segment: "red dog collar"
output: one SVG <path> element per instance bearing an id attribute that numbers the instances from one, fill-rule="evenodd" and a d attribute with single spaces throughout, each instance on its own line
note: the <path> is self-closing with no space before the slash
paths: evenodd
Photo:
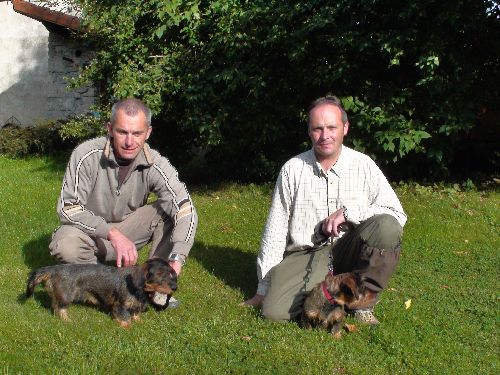
<path id="1" fill-rule="evenodd" d="M 327 289 L 326 285 L 327 284 L 323 281 L 321 285 L 323 294 L 324 294 L 325 298 L 329 301 L 331 305 L 335 305 L 338 304 L 334 297 L 333 298 Z"/>

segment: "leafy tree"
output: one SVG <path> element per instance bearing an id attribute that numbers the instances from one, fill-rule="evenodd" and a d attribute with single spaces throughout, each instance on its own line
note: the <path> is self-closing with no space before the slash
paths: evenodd
<path id="1" fill-rule="evenodd" d="M 418 173 L 424 164 L 435 173 L 443 172 L 451 165 L 454 149 L 473 127 L 479 112 L 498 110 L 500 62 L 500 33 L 498 4 L 494 1 L 472 0 L 401 2 L 382 0 L 295 1 L 267 0 L 244 1 L 230 0 L 201 1 L 197 0 L 104 1 L 89 0 L 80 2 L 88 31 L 86 35 L 96 46 L 95 59 L 82 72 L 75 85 L 85 82 L 104 82 L 102 96 L 104 105 L 118 98 L 133 96 L 141 97 L 154 110 L 157 141 L 174 160 L 185 161 L 196 155 L 202 160 L 206 176 L 256 180 L 273 178 L 282 162 L 306 147 L 306 109 L 311 100 L 330 92 L 341 97 L 351 116 L 350 142 L 356 148 L 370 154 L 389 169 L 402 171 L 401 176 Z M 412 160 L 415 169 L 408 168 L 408 160 Z"/>

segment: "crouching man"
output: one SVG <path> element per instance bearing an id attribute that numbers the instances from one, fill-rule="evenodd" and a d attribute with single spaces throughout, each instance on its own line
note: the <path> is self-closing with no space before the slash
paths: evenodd
<path id="1" fill-rule="evenodd" d="M 75 148 L 68 163 L 57 208 L 61 225 L 54 233 L 49 247 L 51 254 L 63 263 L 96 263 L 100 261 L 115 261 L 117 267 L 136 265 L 139 249 L 148 243 L 152 242 L 149 258 L 159 257 L 168 261 L 178 275 L 193 244 L 197 226 L 197 215 L 190 196 L 184 184 L 179 181 L 177 172 L 167 159 L 146 144 L 152 132 L 150 110 L 140 99 L 128 98 L 113 104 L 110 121 L 107 125 L 108 136 L 88 140 Z M 158 198 L 154 203 L 148 204 L 148 195 L 153 192 Z"/>
<path id="2" fill-rule="evenodd" d="M 314 101 L 309 109 L 308 124 L 308 133 L 312 143 L 312 149 L 290 159 L 282 168 L 277 180 L 257 262 L 258 286 L 256 295 L 242 304 L 261 307 L 264 317 L 277 321 L 285 321 L 297 318 L 301 313 L 304 300 L 313 287 L 324 279 L 330 268 L 336 274 L 352 271 L 362 276 L 365 292 L 357 305 L 364 306 L 352 312 L 356 319 L 367 324 L 379 324 L 372 310 L 379 294 L 386 286 L 399 261 L 402 229 L 407 219 L 399 200 L 382 172 L 368 156 L 344 146 L 342 141 L 350 129 L 347 115 L 339 99 L 333 96 L 325 96 Z M 347 227 L 351 230 L 343 231 Z"/>

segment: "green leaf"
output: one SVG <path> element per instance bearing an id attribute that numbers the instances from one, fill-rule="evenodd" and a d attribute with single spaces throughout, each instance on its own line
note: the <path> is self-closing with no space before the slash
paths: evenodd
<path id="1" fill-rule="evenodd" d="M 155 32 L 155 36 L 156 34 L 157 38 L 161 39 L 166 30 L 167 25 L 164 25 L 160 26 Z"/>

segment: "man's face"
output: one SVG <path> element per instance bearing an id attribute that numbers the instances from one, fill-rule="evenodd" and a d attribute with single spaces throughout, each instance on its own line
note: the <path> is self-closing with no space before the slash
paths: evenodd
<path id="1" fill-rule="evenodd" d="M 128 116 L 125 111 L 119 110 L 116 114 L 116 119 L 113 124 L 109 123 L 107 125 L 109 135 L 112 139 L 115 157 L 126 160 L 133 160 L 143 148 L 144 144 L 150 135 L 152 128 L 147 125 L 147 121 L 144 113 L 140 111 L 134 116 Z"/>
<path id="2" fill-rule="evenodd" d="M 330 159 L 335 159 L 339 156 L 344 137 L 348 131 L 349 123 L 343 124 L 341 117 L 341 111 L 337 106 L 329 104 L 321 104 L 313 109 L 310 114 L 308 129 L 308 133 L 312 142 L 313 148 L 318 161 Z"/>

